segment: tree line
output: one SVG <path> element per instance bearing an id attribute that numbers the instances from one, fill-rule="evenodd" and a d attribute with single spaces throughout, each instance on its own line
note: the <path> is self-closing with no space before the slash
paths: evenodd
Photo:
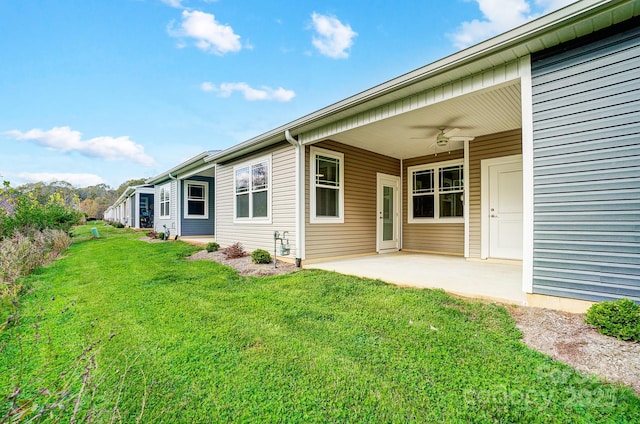
<path id="1" fill-rule="evenodd" d="M 16 193 L 29 196 L 40 204 L 45 205 L 52 197 L 56 197 L 62 203 L 67 207 L 78 210 L 84 214 L 87 219 L 103 219 L 104 213 L 108 207 L 114 203 L 127 187 L 131 186 L 145 184 L 145 178 L 127 180 L 114 189 L 106 184 L 101 184 L 78 188 L 65 181 L 43 182 L 27 183 L 11 189 Z M 3 209 L 2 199 L 0 199 L 0 209 Z M 9 182 L 5 182 L 5 187 L 11 186 Z"/>

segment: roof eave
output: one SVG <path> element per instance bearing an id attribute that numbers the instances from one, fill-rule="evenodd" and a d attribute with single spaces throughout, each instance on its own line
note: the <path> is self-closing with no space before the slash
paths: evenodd
<path id="1" fill-rule="evenodd" d="M 224 162 L 281 141 L 285 139 L 284 132 L 288 130 L 297 135 L 303 127 L 307 127 L 322 119 L 389 94 L 402 88 L 450 71 L 466 64 L 479 61 L 506 50 L 521 46 L 526 47 L 527 52 L 534 50 L 533 43 L 538 37 L 561 27 L 571 25 L 590 17 L 595 13 L 602 13 L 617 6 L 633 2 L 635 0 L 584 0 L 569 5 L 508 31 L 393 79 L 316 111 L 224 150 L 207 156 L 204 161 Z"/>
<path id="2" fill-rule="evenodd" d="M 181 171 L 187 170 L 195 166 L 200 164 L 199 162 L 205 163 L 206 162 L 205 158 L 215 153 L 211 151 L 205 151 L 162 173 L 150 178 L 145 181 L 146 184 L 156 184 L 171 178 Z"/>

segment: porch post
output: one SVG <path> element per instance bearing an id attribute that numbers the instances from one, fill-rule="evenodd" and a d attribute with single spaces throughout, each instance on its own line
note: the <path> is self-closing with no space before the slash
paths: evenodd
<path id="1" fill-rule="evenodd" d="M 534 241 L 534 197 L 533 188 L 534 184 L 533 171 L 534 160 L 533 157 L 533 101 L 532 88 L 531 57 L 527 56 L 520 59 L 521 88 L 522 132 L 522 154 L 523 184 L 522 190 L 523 196 L 523 234 L 522 287 L 525 293 L 533 293 L 533 263 Z"/>
<path id="2" fill-rule="evenodd" d="M 470 198 L 469 177 L 469 148 L 470 140 L 465 138 L 464 143 L 464 153 L 463 176 L 463 205 L 464 227 L 464 257 L 469 259 L 470 253 L 469 254 L 470 247 L 469 237 L 470 221 L 470 207 L 469 203 Z"/>

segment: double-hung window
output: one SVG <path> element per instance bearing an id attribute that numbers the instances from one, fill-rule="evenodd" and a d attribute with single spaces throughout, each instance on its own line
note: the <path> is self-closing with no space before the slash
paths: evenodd
<path id="1" fill-rule="evenodd" d="M 463 161 L 456 160 L 432 164 L 409 167 L 407 175 L 408 181 L 408 223 L 433 222 L 464 222 L 463 215 L 463 194 L 464 190 L 463 171 Z"/>
<path id="2" fill-rule="evenodd" d="M 341 153 L 313 147 L 311 147 L 310 152 L 310 223 L 344 223 L 344 155 Z"/>
<path id="3" fill-rule="evenodd" d="M 270 157 L 264 158 L 245 163 L 234 167 L 234 217 L 236 221 L 247 221 L 266 222 L 270 221 L 271 203 L 271 161 Z"/>
<path id="4" fill-rule="evenodd" d="M 184 182 L 185 192 L 184 198 L 185 218 L 196 219 L 208 219 L 208 182 L 204 181 L 188 180 Z"/>
<path id="5" fill-rule="evenodd" d="M 163 185 L 160 189 L 160 218 L 170 218 L 170 210 L 171 188 L 171 183 Z"/>

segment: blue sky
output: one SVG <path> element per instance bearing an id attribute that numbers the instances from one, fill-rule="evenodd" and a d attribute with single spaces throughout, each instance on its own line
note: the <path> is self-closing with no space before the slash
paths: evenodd
<path id="1" fill-rule="evenodd" d="M 13 186 L 36 181 L 65 180 L 79 187 L 103 183 L 115 187 L 128 179 L 154 176 L 205 150 L 224 149 L 526 22 L 530 19 L 572 2 L 565 0 L 425 0 L 384 1 L 380 0 L 267 1 L 233 0 L 0 0 L 0 179 L 10 181 Z"/>

